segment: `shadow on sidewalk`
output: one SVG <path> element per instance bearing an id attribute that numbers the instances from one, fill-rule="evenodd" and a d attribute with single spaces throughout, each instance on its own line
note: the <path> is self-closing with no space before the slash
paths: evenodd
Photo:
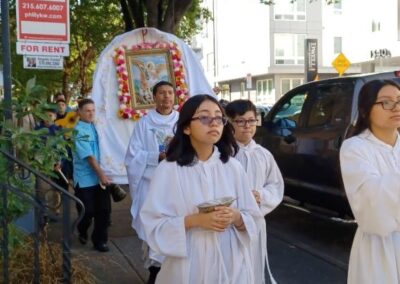
<path id="1" fill-rule="evenodd" d="M 79 264 L 86 268 L 93 274 L 96 279 L 96 283 L 116 283 L 121 284 L 125 283 L 134 284 L 139 284 L 144 283 L 148 276 L 147 270 L 143 267 L 141 247 L 142 243 L 138 238 L 131 226 L 131 216 L 130 212 L 131 200 L 129 194 L 126 198 L 118 203 L 112 202 L 112 215 L 111 213 L 112 224 L 109 228 L 109 244 L 110 251 L 105 253 L 99 252 L 93 248 L 90 238 L 90 232 L 88 244 L 84 245 L 80 244 L 75 230 L 71 238 L 71 244 L 72 258 L 78 261 Z M 48 234 L 50 241 L 61 241 L 62 231 L 62 223 L 60 221 L 56 223 L 50 223 Z M 71 220 L 76 220 L 77 214 L 75 204 L 71 204 Z"/>

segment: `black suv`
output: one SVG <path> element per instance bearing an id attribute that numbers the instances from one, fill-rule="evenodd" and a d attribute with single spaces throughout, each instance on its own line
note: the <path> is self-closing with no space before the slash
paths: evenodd
<path id="1" fill-rule="evenodd" d="M 400 83 L 400 71 L 391 72 L 356 75 L 311 82 L 293 89 L 280 98 L 267 115 L 262 118 L 262 124 L 258 127 L 255 140 L 269 150 L 275 158 L 284 178 L 285 186 L 285 195 L 302 203 L 312 205 L 311 207 L 329 209 L 328 213 L 336 212 L 341 216 L 352 216 L 342 183 L 339 161 L 339 150 L 343 140 L 347 138 L 357 115 L 357 103 L 359 91 L 365 82 L 375 79 L 393 79 Z"/>

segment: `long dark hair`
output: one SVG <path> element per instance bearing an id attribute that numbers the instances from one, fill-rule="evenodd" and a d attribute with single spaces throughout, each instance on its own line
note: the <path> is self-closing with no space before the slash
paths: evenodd
<path id="1" fill-rule="evenodd" d="M 379 91 L 384 87 L 389 85 L 395 87 L 400 90 L 400 85 L 395 82 L 396 81 L 390 80 L 384 80 L 379 79 L 373 80 L 368 82 L 361 88 L 358 99 L 358 117 L 354 128 L 353 135 L 357 135 L 367 129 L 370 129 L 370 115 L 372 108 L 376 102 Z"/>
<path id="2" fill-rule="evenodd" d="M 197 154 L 191 143 L 189 136 L 184 133 L 184 129 L 189 126 L 192 120 L 191 120 L 196 111 L 203 102 L 208 100 L 218 105 L 218 106 L 224 115 L 224 110 L 215 98 L 209 95 L 202 94 L 200 95 L 196 95 L 188 99 L 183 106 L 180 112 L 179 118 L 176 125 L 175 134 L 167 149 L 166 156 L 167 161 L 176 161 L 181 166 L 189 165 L 193 163 Z M 215 144 L 220 152 L 220 159 L 224 164 L 228 161 L 230 156 L 237 155 L 238 147 L 233 135 L 233 126 L 228 122 L 224 127 L 220 140 Z"/>

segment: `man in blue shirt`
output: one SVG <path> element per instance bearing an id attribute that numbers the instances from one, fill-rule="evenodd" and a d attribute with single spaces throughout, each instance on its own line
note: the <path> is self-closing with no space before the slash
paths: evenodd
<path id="1" fill-rule="evenodd" d="M 85 207 L 85 214 L 82 220 L 78 223 L 79 240 L 82 244 L 86 244 L 88 238 L 87 232 L 94 218 L 94 227 L 91 238 L 95 249 L 101 252 L 106 252 L 110 250 L 107 245 L 108 237 L 108 223 L 110 218 L 111 204 L 110 195 L 106 185 L 110 185 L 111 181 L 104 173 L 99 164 L 100 157 L 97 132 L 93 123 L 95 116 L 95 109 L 94 102 L 90 99 L 83 99 L 78 104 L 78 112 L 80 119 L 75 128 L 77 135 L 75 141 L 75 148 L 73 152 L 73 175 L 75 191 L 76 196 L 82 201 Z"/>

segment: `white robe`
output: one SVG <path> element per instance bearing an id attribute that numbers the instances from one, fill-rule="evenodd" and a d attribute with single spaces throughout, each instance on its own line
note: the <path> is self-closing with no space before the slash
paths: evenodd
<path id="1" fill-rule="evenodd" d="M 340 159 L 342 175 L 346 193 L 358 226 L 353 242 L 350 258 L 348 277 L 348 284 L 362 284 L 375 283 L 396 284 L 400 283 L 400 153 L 400 141 L 399 136 L 394 147 L 384 143 L 375 137 L 370 131 L 366 130 L 359 135 L 344 141 L 340 151 Z"/>
<path id="2" fill-rule="evenodd" d="M 260 209 L 264 217 L 279 205 L 283 199 L 284 189 L 284 182 L 280 171 L 272 155 L 269 151 L 258 144 L 252 139 L 248 145 L 243 145 L 239 143 L 239 151 L 235 157 L 241 163 L 245 170 L 247 175 L 251 190 L 255 190 L 259 192 L 261 198 Z M 270 271 L 268 263 L 267 246 L 267 235 L 265 224 L 260 232 L 258 241 L 253 243 L 251 252 L 254 259 L 254 263 L 255 271 L 264 271 L 265 264 L 266 262 L 271 282 L 276 283 Z M 260 279 L 255 279 L 255 283 L 264 283 L 265 281 L 264 276 Z M 264 275 L 257 272 L 255 277 Z"/>
<path id="3" fill-rule="evenodd" d="M 250 253 L 251 241 L 256 240 L 262 221 L 262 217 L 253 196 L 250 192 L 247 180 L 243 169 L 235 159 L 231 158 L 227 163 L 223 164 L 219 158 L 220 154 L 215 146 L 214 153 L 207 161 L 200 161 L 192 166 L 180 166 L 175 162 L 163 161 L 156 170 L 155 175 L 151 182 L 149 194 L 143 206 L 140 214 L 146 233 L 147 240 L 151 248 L 166 257 L 157 278 L 156 283 L 178 283 L 191 284 L 202 283 L 225 284 L 254 284 L 254 275 Z M 222 233 L 200 228 L 185 230 L 184 221 L 185 216 L 198 212 L 197 205 L 206 201 L 226 196 L 232 196 L 238 199 L 231 205 L 240 210 L 242 218 L 246 227 L 246 231 L 239 231 L 232 225 Z"/>
<path id="4" fill-rule="evenodd" d="M 159 146 L 163 139 L 168 136 L 172 137 L 175 124 L 179 117 L 179 113 L 175 111 L 168 115 L 160 115 L 156 110 L 152 110 L 138 122 L 131 136 L 125 158 L 125 164 L 127 169 L 130 192 L 132 199 L 131 211 L 132 219 L 132 226 L 136 231 L 140 239 L 145 241 L 145 237 L 143 229 L 141 225 L 139 213 L 140 209 L 143 204 L 147 194 L 150 181 L 154 174 L 155 169 L 158 165 L 159 150 Z"/>

